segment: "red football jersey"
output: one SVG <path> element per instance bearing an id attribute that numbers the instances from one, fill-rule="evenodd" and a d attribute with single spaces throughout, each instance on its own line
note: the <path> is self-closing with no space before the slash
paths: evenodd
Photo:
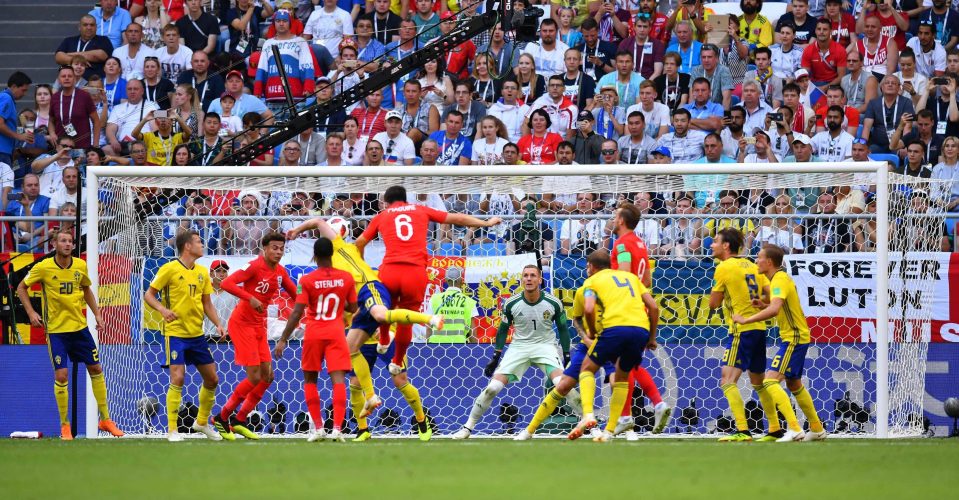
<path id="1" fill-rule="evenodd" d="M 361 236 L 370 242 L 379 234 L 384 242 L 386 251 L 382 264 L 408 264 L 426 267 L 428 258 L 427 245 L 429 222 L 445 223 L 448 213 L 419 205 L 414 205 L 403 202 L 395 202 L 375 216 Z"/>
<path id="2" fill-rule="evenodd" d="M 619 238 L 614 242 L 611 256 L 611 260 L 614 269 L 622 270 L 626 270 L 638 276 L 642 282 L 643 275 L 649 267 L 648 256 L 648 250 L 644 241 L 634 232 L 631 232 Z"/>
<path id="3" fill-rule="evenodd" d="M 357 299 L 354 279 L 350 273 L 330 267 L 317 268 L 300 279 L 301 292 L 297 297 L 296 303 L 306 305 L 306 335 L 328 338 L 343 337 L 345 328 L 344 321 L 344 310 L 347 304 L 356 303 Z"/>
<path id="4" fill-rule="evenodd" d="M 241 299 L 231 317 L 254 322 L 264 321 L 267 314 L 267 306 L 277 299 L 280 287 L 286 290 L 291 297 L 296 295 L 296 286 L 283 266 L 277 265 L 275 269 L 270 269 L 261 256 L 252 260 L 226 278 L 221 285 L 223 289 Z M 263 312 L 257 312 L 248 302 L 251 297 L 256 297 L 263 305 Z"/>

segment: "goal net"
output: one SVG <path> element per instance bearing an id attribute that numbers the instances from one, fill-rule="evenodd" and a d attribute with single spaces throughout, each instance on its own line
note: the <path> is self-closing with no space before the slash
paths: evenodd
<path id="1" fill-rule="evenodd" d="M 503 300 L 520 291 L 519 276 L 524 264 L 541 264 L 547 289 L 570 311 L 574 292 L 586 278 L 585 254 L 612 245 L 614 208 L 622 201 L 633 201 L 644 214 L 636 230 L 650 248 L 654 295 L 661 309 L 658 350 L 645 353 L 644 363 L 674 414 L 667 435 L 707 435 L 728 431 L 734 426 L 718 380 L 728 317 L 708 306 L 715 264 L 709 248 L 718 229 L 740 228 L 748 239 L 742 253 L 753 259 L 763 243 L 781 246 L 787 253 L 784 268 L 795 281 L 813 335 L 802 378 L 828 431 L 856 436 L 917 436 L 922 430 L 926 354 L 932 328 L 948 314 L 947 255 L 939 252 L 946 233 L 940 202 L 952 187 L 939 182 L 878 172 L 876 162 L 763 165 L 608 165 L 540 167 L 542 176 L 513 167 L 307 168 L 191 167 L 180 169 L 91 168 L 87 192 L 89 213 L 100 213 L 87 225 L 88 259 L 105 321 L 98 335 L 114 421 L 130 434 L 147 436 L 166 433 L 165 396 L 168 378 L 161 366 L 164 346 L 159 313 L 144 305 L 142 297 L 160 266 L 176 256 L 173 241 L 179 230 L 197 229 L 206 244 L 205 266 L 219 259 L 234 271 L 256 256 L 259 239 L 268 231 L 284 231 L 314 215 L 342 215 L 351 222 L 347 241 L 355 238 L 379 209 L 381 192 L 393 184 L 405 185 L 411 202 L 483 217 L 500 216 L 504 223 L 487 231 L 431 226 L 428 297 L 443 288 L 447 268 L 464 269 L 462 288 L 478 302 L 467 343 L 430 343 L 424 330 L 416 330 L 409 357 L 409 378 L 418 388 L 434 430 L 446 436 L 462 427 L 477 395 L 488 384 L 482 370 L 491 356 Z M 302 395 L 298 340 L 294 340 L 284 359 L 274 361 L 276 379 L 250 420 L 265 435 L 289 436 L 306 431 L 311 424 Z M 501 392 L 473 434 L 505 437 L 524 428 L 552 383 L 534 368 Z M 374 435 L 411 435 L 413 414 L 381 365 L 372 368 L 377 392 L 386 402 L 369 421 Z M 214 339 L 207 330 L 220 379 L 215 408 L 219 408 L 245 374 L 232 360 L 232 344 Z M 288 244 L 283 262 L 295 280 L 312 269 L 310 234 Z M 651 429 L 652 401 L 637 388 L 629 404 L 639 432 Z M 739 381 L 753 430 L 760 433 L 766 425 L 747 376 Z M 293 304 L 285 295 L 269 309 L 268 336 L 277 339 Z M 539 432 L 561 434 L 578 420 L 573 407 L 562 405 Z M 189 368 L 180 415 L 189 423 L 197 403 L 199 376 Z M 781 343 L 774 319 L 767 334 L 767 356 L 770 361 Z M 215 292 L 213 301 L 225 318 L 236 304 L 225 292 Z M 366 258 L 375 268 L 383 257 L 383 245 L 376 240 L 366 248 Z M 320 385 L 325 414 L 330 414 L 329 382 Z M 598 413 L 605 418 L 608 388 L 597 402 Z"/>

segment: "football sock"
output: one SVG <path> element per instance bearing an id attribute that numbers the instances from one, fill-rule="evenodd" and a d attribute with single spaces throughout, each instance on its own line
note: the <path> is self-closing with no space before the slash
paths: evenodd
<path id="1" fill-rule="evenodd" d="M 212 408 L 215 402 L 215 388 L 208 388 L 202 384 L 199 393 L 199 404 L 197 418 L 196 422 L 200 425 L 207 425 Z"/>
<path id="2" fill-rule="evenodd" d="M 475 401 L 465 425 L 468 429 L 472 430 L 476 424 L 486 412 L 497 395 L 505 386 L 500 380 L 492 379 L 487 386 L 478 396 Z"/>
<path id="3" fill-rule="evenodd" d="M 761 385 L 751 385 L 759 398 L 761 407 L 766 417 L 768 425 L 768 433 L 774 433 L 781 430 L 779 416 L 776 410 L 776 404 L 771 394 L 765 390 L 764 385 L 760 384 Z"/>
<path id="4" fill-rule="evenodd" d="M 736 424 L 737 430 L 744 432 L 748 432 L 749 427 L 746 418 L 744 402 L 738 388 L 734 382 L 727 384 L 723 384 L 721 388 L 728 402 Z"/>
<path id="5" fill-rule="evenodd" d="M 595 375 L 591 372 L 587 370 L 582 370 L 579 375 L 579 388 L 581 396 L 583 415 L 594 413 L 594 405 L 596 386 L 595 379 Z"/>
<path id="6" fill-rule="evenodd" d="M 790 403 L 789 397 L 783 389 L 778 380 L 774 379 L 765 379 L 763 385 L 766 393 L 771 397 L 778 412 L 783 415 L 786 420 L 788 428 L 793 431 L 798 432 L 802 430 L 798 422 L 795 412 Z"/>
<path id="7" fill-rule="evenodd" d="M 640 387 L 650 403 L 654 406 L 662 402 L 663 400 L 657 386 L 650 373 L 643 366 L 634 368 L 631 372 L 631 376 L 635 378 L 635 381 Z"/>
<path id="8" fill-rule="evenodd" d="M 237 385 L 227 402 L 222 408 L 220 414 L 221 420 L 228 421 L 233 412 L 240 406 L 250 392 L 255 386 L 248 378 L 246 378 Z"/>
<path id="9" fill-rule="evenodd" d="M 346 388 L 345 383 L 342 382 L 333 384 L 333 392 L 332 396 L 333 404 L 333 426 L 334 430 L 341 430 L 343 422 L 345 417 L 347 401 Z"/>
<path id="10" fill-rule="evenodd" d="M 92 391 L 96 400 L 101 420 L 109 420 L 110 418 L 107 400 L 107 391 L 104 374 L 102 372 L 95 375 L 90 375 Z"/>
<path id="11" fill-rule="evenodd" d="M 353 370 L 360 385 L 364 398 L 369 399 L 375 395 L 372 378 L 369 365 L 361 352 L 358 351 L 351 354 L 351 362 Z"/>
<path id="12" fill-rule="evenodd" d="M 368 428 L 367 418 L 358 416 L 363 409 L 365 404 L 365 398 L 361 390 L 357 387 L 351 386 L 349 392 L 350 403 L 354 418 L 356 419 L 358 430 L 364 430 Z"/>
<path id="13" fill-rule="evenodd" d="M 632 401 L 632 398 L 636 380 L 635 377 L 635 370 L 630 372 L 628 377 L 626 399 L 624 400 L 628 402 Z M 624 404 L 622 411 L 620 416 L 625 417 L 630 417 L 632 408 L 630 404 Z M 615 419 L 610 418 L 611 421 Z"/>
<path id="14" fill-rule="evenodd" d="M 626 381 L 622 382 L 615 382 L 613 385 L 610 405 L 609 409 L 610 415 L 615 415 L 621 412 L 621 410 L 626 404 L 626 397 L 628 390 L 628 386 L 631 382 Z M 618 419 L 614 418 L 609 418 L 606 426 L 606 430 L 611 433 L 614 431 L 617 424 Z"/>
<path id="15" fill-rule="evenodd" d="M 423 421 L 425 417 L 421 398 L 417 388 L 408 382 L 398 389 L 406 400 L 413 411 L 415 417 L 418 422 Z"/>
<path id="16" fill-rule="evenodd" d="M 324 423 L 321 410 L 321 400 L 316 383 L 304 383 L 304 390 L 305 400 L 309 414 L 313 421 L 315 430 L 320 430 L 324 428 Z"/>
<path id="17" fill-rule="evenodd" d="M 395 351 L 392 363 L 399 365 L 403 365 L 403 362 L 406 358 L 406 354 L 409 346 L 412 340 L 412 325 L 406 324 L 399 324 L 396 326 L 395 339 Z"/>
<path id="18" fill-rule="evenodd" d="M 54 389 L 56 402 L 60 418 L 61 425 L 70 423 L 69 420 L 68 415 L 69 395 L 67 382 L 59 383 L 61 382 L 55 382 L 55 387 Z"/>
<path id="19" fill-rule="evenodd" d="M 818 416 L 811 396 L 804 386 L 801 386 L 798 390 L 792 392 L 809 425 L 809 429 L 813 432 L 823 432 L 824 428 L 822 423 Z"/>
<path id="20" fill-rule="evenodd" d="M 536 429 L 541 425 L 543 421 L 551 415 L 559 404 L 563 401 L 564 396 L 560 395 L 554 387 L 546 396 L 539 406 L 527 428 L 527 432 L 531 434 L 535 433 Z"/>
<path id="21" fill-rule="evenodd" d="M 236 415 L 237 419 L 242 422 L 246 421 L 248 415 L 252 412 L 262 399 L 266 391 L 270 387 L 270 382 L 262 381 L 251 390 L 244 400 Z"/>
<path id="22" fill-rule="evenodd" d="M 386 312 L 386 318 L 388 323 L 404 324 L 424 324 L 428 323 L 432 317 L 432 315 L 411 310 L 405 309 L 394 309 Z"/>
<path id="23" fill-rule="evenodd" d="M 182 399 L 182 386 L 170 384 L 168 388 L 166 400 L 166 405 L 168 421 L 168 432 L 172 433 L 177 431 L 178 414 Z"/>
<path id="24" fill-rule="evenodd" d="M 379 329 L 378 340 L 379 345 L 386 346 L 390 344 L 390 332 L 391 326 L 388 322 L 384 324 L 380 325 Z"/>

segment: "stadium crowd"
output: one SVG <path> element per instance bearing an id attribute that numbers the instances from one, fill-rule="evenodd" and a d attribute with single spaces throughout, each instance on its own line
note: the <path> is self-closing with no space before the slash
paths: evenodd
<path id="1" fill-rule="evenodd" d="M 488 165 L 714 163 L 755 163 L 883 160 L 898 174 L 952 181 L 959 175 L 959 12 L 955 2 L 794 0 L 777 20 L 764 15 L 764 0 L 742 0 L 725 27 L 709 21 L 715 10 L 701 0 L 513 1 L 514 8 L 541 7 L 544 13 L 507 34 L 497 26 L 358 103 L 317 121 L 316 126 L 250 162 L 252 166 Z M 60 66 L 56 82 L 34 82 L 23 72 L 13 72 L 0 99 L 0 159 L 3 211 L 10 216 L 70 215 L 83 210 L 76 198 L 85 165 L 199 166 L 212 164 L 267 134 L 269 125 L 289 113 L 277 68 L 282 62 L 298 107 L 320 103 L 463 24 L 484 2 L 425 0 L 103 0 L 65 38 L 49 63 Z M 852 218 L 793 219 L 783 214 L 857 214 L 875 211 L 874 186 L 852 185 L 827 188 L 724 190 L 654 193 L 581 193 L 577 195 L 417 195 L 417 201 L 440 209 L 512 217 L 501 229 L 460 231 L 436 226 L 436 250 L 453 253 L 486 243 L 507 252 L 530 247 L 541 253 L 581 256 L 610 242 L 612 209 L 624 198 L 636 203 L 643 213 L 669 217 L 644 219 L 638 230 L 654 255 L 700 256 L 717 231 L 730 226 L 744 231 L 749 249 L 771 242 L 790 252 L 869 251 L 876 243 L 875 222 Z M 198 229 L 212 253 L 251 254 L 266 231 L 290 229 L 273 216 L 338 215 L 363 218 L 379 211 L 377 196 L 362 193 L 188 192 L 171 199 L 145 190 L 140 202 L 162 204 L 157 214 L 181 216 L 183 221 L 146 226 L 149 253 L 172 255 L 172 242 L 180 228 Z M 47 223 L 27 221 L 4 227 L 4 250 L 45 251 Z M 949 189 L 913 189 L 905 203 L 915 212 L 959 211 L 959 183 Z M 911 241 L 950 251 L 952 223 L 919 230 Z M 189 217 L 231 214 L 265 218 L 218 223 Z M 14 102 L 33 92 L 34 106 L 18 112 Z"/>

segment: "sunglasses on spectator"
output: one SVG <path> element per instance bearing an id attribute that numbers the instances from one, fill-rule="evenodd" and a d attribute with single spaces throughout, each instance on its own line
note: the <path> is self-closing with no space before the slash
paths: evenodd
<path id="1" fill-rule="evenodd" d="M 616 150 L 603 150 L 600 152 L 604 155 L 611 155 L 615 154 Z"/>

